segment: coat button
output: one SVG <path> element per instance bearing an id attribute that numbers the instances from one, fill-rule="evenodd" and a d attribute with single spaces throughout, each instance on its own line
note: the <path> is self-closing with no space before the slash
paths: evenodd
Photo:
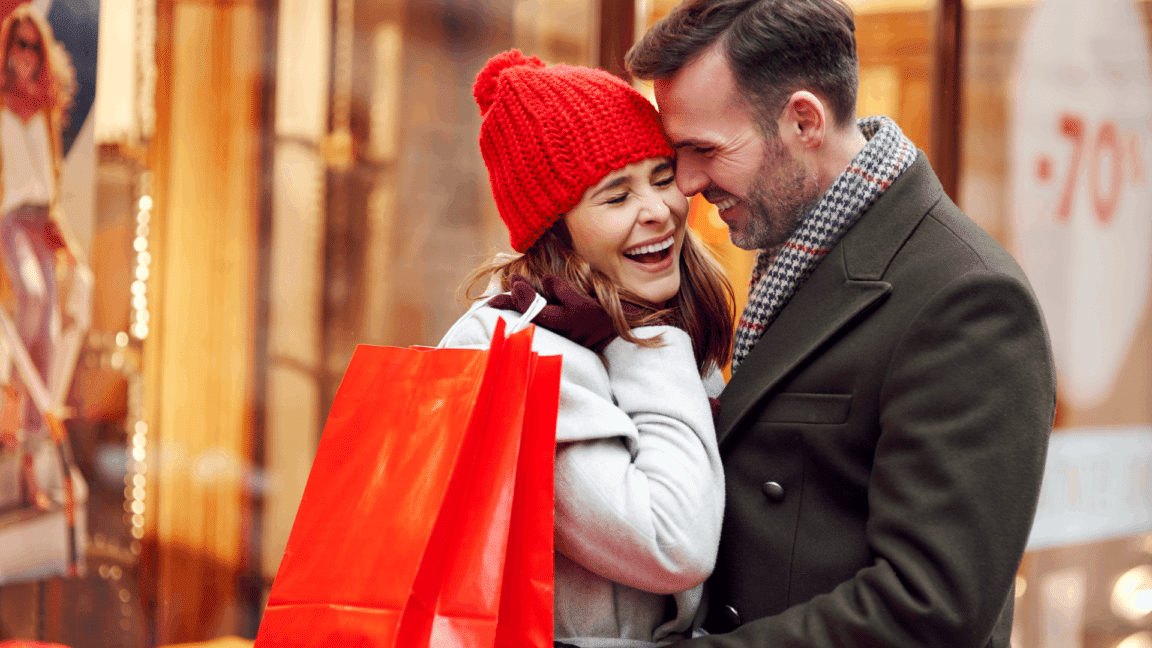
<path id="1" fill-rule="evenodd" d="M 725 605 L 724 612 L 727 619 L 733 626 L 738 626 L 742 623 L 741 617 L 737 609 L 731 605 Z"/>
<path id="2" fill-rule="evenodd" d="M 777 503 L 783 501 L 785 494 L 785 489 L 777 482 L 773 481 L 769 481 L 762 484 L 761 487 L 763 494 L 771 501 Z"/>

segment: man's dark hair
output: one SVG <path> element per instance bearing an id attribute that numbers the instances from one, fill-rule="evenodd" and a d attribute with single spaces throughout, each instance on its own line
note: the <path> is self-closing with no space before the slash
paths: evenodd
<path id="1" fill-rule="evenodd" d="M 817 92 L 831 103 L 833 122 L 843 127 L 854 119 L 858 82 L 858 65 L 852 10 L 837 0 L 685 0 L 648 32 L 626 55 L 626 66 L 633 76 L 648 80 L 668 78 L 693 61 L 715 43 L 720 42 L 742 95 L 765 134 L 776 134 L 776 121 L 789 96 L 798 89 Z"/>

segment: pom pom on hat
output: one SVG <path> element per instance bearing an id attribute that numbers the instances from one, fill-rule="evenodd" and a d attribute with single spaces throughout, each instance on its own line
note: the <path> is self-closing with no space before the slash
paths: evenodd
<path id="1" fill-rule="evenodd" d="M 626 82 L 602 70 L 566 65 L 547 66 L 536 57 L 529 57 L 517 50 L 510 50 L 494 56 L 479 73 L 472 91 L 483 116 L 479 141 L 497 206 L 510 234 L 511 247 L 523 253 L 566 212 L 576 205 L 586 190 L 599 182 L 607 174 L 644 159 L 673 156 L 654 106 Z"/>
<path id="2" fill-rule="evenodd" d="M 497 91 L 497 83 L 501 75 L 505 70 L 516 67 L 544 68 L 545 64 L 538 57 L 528 57 L 518 50 L 509 50 L 492 57 L 478 75 L 473 87 L 473 95 L 479 105 L 482 116 L 486 114 L 495 100 Z"/>

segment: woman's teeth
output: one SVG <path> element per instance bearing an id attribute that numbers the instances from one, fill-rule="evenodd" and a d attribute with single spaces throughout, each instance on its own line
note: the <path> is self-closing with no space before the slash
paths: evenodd
<path id="1" fill-rule="evenodd" d="M 671 248 L 675 242 L 674 235 L 672 235 L 662 241 L 653 244 L 635 247 L 625 251 L 624 254 L 630 259 L 638 263 L 645 264 L 650 264 L 659 263 L 665 260 L 671 253 Z"/>
<path id="2" fill-rule="evenodd" d="M 720 211 L 724 211 L 734 206 L 738 203 L 738 199 L 733 197 L 729 197 L 715 204 L 716 208 Z"/>
<path id="3" fill-rule="evenodd" d="M 672 246 L 674 242 L 674 236 L 670 236 L 662 241 L 652 244 L 629 249 L 623 253 L 628 256 L 634 256 L 658 252 L 666 249 Z"/>

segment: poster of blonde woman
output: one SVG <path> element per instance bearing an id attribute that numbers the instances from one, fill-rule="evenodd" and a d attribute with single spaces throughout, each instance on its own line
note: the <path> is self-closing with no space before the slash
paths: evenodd
<path id="1" fill-rule="evenodd" d="M 82 561 L 85 483 L 74 467 L 64 419 L 64 407 L 91 312 L 92 278 L 60 207 L 60 178 L 64 147 L 63 138 L 77 91 L 76 75 L 69 52 L 55 39 L 52 28 L 35 4 L 20 4 L 11 9 L 0 23 L 0 41 L 5 56 L 0 71 L 0 261 L 0 386 L 3 395 L 0 435 L 0 583 L 79 573 Z"/>

